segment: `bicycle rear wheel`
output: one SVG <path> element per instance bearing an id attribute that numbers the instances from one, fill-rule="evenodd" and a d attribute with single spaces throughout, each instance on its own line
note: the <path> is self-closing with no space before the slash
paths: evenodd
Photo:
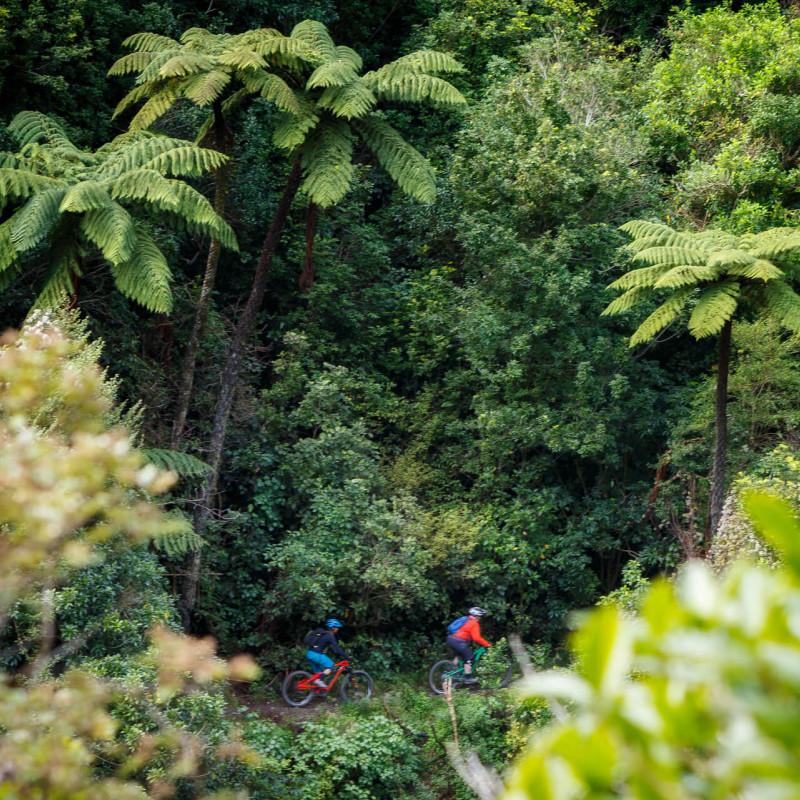
<path id="1" fill-rule="evenodd" d="M 429 671 L 428 679 L 430 688 L 435 694 L 442 695 L 445 693 L 445 682 L 448 678 L 456 682 L 458 682 L 463 673 L 463 667 L 456 667 L 451 660 L 442 660 L 433 664 Z"/>
<path id="2" fill-rule="evenodd" d="M 344 675 L 340 686 L 340 697 L 345 701 L 356 701 L 369 700 L 373 693 L 374 684 L 370 675 L 366 672 L 362 670 L 356 670 Z"/>
<path id="3" fill-rule="evenodd" d="M 287 704 L 293 707 L 301 707 L 307 705 L 311 700 L 314 694 L 313 690 L 301 688 L 297 685 L 301 682 L 311 677 L 311 673 L 304 671 L 293 671 L 287 675 L 283 682 L 281 689 L 281 693 L 284 700 Z"/>

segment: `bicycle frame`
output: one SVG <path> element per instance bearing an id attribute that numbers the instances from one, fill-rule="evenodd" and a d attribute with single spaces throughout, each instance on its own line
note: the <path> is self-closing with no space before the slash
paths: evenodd
<path id="1" fill-rule="evenodd" d="M 349 661 L 345 660 L 335 663 L 337 669 L 333 677 L 324 689 L 313 682 L 324 677 L 324 671 L 317 672 L 306 679 L 297 683 L 297 689 L 303 690 L 314 691 L 317 693 L 328 692 L 334 687 L 340 677 L 350 666 Z"/>
<path id="2" fill-rule="evenodd" d="M 444 678 L 451 678 L 464 672 L 464 660 L 458 657 L 457 667 L 455 664 L 453 670 L 446 672 Z M 486 652 L 486 647 L 480 646 L 474 650 L 473 667 L 473 673 L 479 662 L 482 655 Z"/>

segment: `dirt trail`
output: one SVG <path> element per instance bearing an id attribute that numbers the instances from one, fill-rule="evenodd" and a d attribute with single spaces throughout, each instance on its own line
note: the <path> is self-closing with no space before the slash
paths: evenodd
<path id="1" fill-rule="evenodd" d="M 298 708 L 288 706 L 280 697 L 256 697 L 250 694 L 248 686 L 242 685 L 236 687 L 234 691 L 237 700 L 247 709 L 254 712 L 267 719 L 280 724 L 292 726 L 299 726 L 308 721 L 336 710 L 341 702 L 335 697 L 325 697 L 315 698 L 306 706 Z"/>

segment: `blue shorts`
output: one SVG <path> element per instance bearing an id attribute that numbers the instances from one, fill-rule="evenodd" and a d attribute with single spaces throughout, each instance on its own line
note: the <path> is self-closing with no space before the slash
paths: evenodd
<path id="1" fill-rule="evenodd" d="M 332 668 L 334 664 L 333 660 L 327 655 L 309 649 L 306 653 L 306 658 L 316 670 L 322 670 Z"/>

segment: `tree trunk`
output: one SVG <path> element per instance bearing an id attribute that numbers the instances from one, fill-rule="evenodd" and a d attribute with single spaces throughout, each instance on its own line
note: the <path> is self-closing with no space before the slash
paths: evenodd
<path id="1" fill-rule="evenodd" d="M 197 303 L 194 321 L 181 370 L 178 386 L 177 405 L 174 418 L 171 439 L 171 448 L 180 449 L 193 388 L 198 353 L 210 310 L 212 294 L 214 288 L 222 244 L 217 240 L 212 240 L 209 245 L 202 287 Z M 226 201 L 229 186 L 231 167 L 227 163 L 216 172 L 214 209 L 221 218 L 224 214 Z M 215 121 L 213 133 L 215 149 L 224 153 L 228 152 L 231 146 L 230 135 L 219 103 L 215 103 L 213 108 Z"/>
<path id="2" fill-rule="evenodd" d="M 300 185 L 301 171 L 299 159 L 292 166 L 288 180 L 274 217 L 267 232 L 256 268 L 250 294 L 234 331 L 222 373 L 220 391 L 215 411 L 210 445 L 207 460 L 211 469 L 205 481 L 194 512 L 194 526 L 197 533 L 202 536 L 206 529 L 212 510 L 211 506 L 217 489 L 227 426 L 235 395 L 241 363 L 247 341 L 252 333 L 263 299 L 272 259 L 277 248 L 294 198 Z M 181 609 L 184 625 L 188 630 L 196 602 L 201 560 L 200 551 L 191 553 L 182 593 Z"/>
<path id="3" fill-rule="evenodd" d="M 306 240 L 306 244 L 304 266 L 299 279 L 299 287 L 302 292 L 308 292 L 314 284 L 313 253 L 315 235 L 318 216 L 318 206 L 312 202 L 307 207 L 305 236 Z"/>
<path id="4" fill-rule="evenodd" d="M 704 545 L 707 552 L 709 548 L 711 538 L 715 535 L 722 513 L 725 496 L 725 480 L 727 449 L 727 406 L 732 322 L 730 320 L 725 323 L 720 336 L 715 411 L 715 447 L 710 496 L 710 516 L 709 539 Z"/>

